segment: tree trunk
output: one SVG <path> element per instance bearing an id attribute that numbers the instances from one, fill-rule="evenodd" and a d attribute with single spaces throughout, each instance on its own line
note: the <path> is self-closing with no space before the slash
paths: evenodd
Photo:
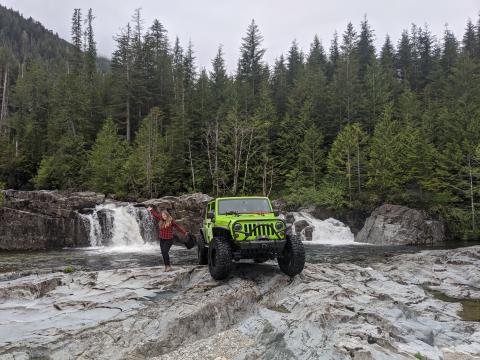
<path id="1" fill-rule="evenodd" d="M 127 116 L 126 123 L 126 132 L 127 142 L 129 142 L 130 144 L 131 138 L 131 129 L 130 110 L 130 100 L 128 95 L 126 105 Z"/>
<path id="2" fill-rule="evenodd" d="M 468 165 L 469 171 L 470 189 L 470 193 L 471 211 L 472 227 L 472 231 L 475 231 L 476 227 L 475 220 L 475 213 L 474 200 L 473 185 L 473 181 L 471 163 L 471 157 L 472 156 L 468 155 Z"/>
<path id="3" fill-rule="evenodd" d="M 5 123 L 7 115 L 7 95 L 8 75 L 8 67 L 5 68 L 4 76 L 2 92 L 2 101 L 0 113 L 0 133 L 4 132 L 6 128 L 6 124 Z"/>
<path id="4" fill-rule="evenodd" d="M 215 174 L 216 194 L 217 197 L 219 194 L 219 188 L 218 169 L 218 153 L 219 133 L 219 128 L 218 115 L 216 118 L 215 141 L 215 161 L 214 166 Z"/>
<path id="5" fill-rule="evenodd" d="M 312 151 L 312 165 L 313 183 L 313 188 L 315 192 L 316 190 L 316 153 L 314 148 Z"/>
<path id="6" fill-rule="evenodd" d="M 190 164 L 192 175 L 192 181 L 193 191 L 196 192 L 195 181 L 195 173 L 193 164 L 191 148 L 191 143 L 189 139 L 188 144 L 189 154 Z"/>
<path id="7" fill-rule="evenodd" d="M 251 130 L 250 133 L 250 137 L 247 151 L 245 165 L 245 170 L 243 182 L 242 193 L 245 194 L 245 188 L 247 175 L 248 169 L 248 164 L 250 156 L 250 151 L 253 138 L 253 130 Z"/>
<path id="8" fill-rule="evenodd" d="M 349 192 L 349 201 L 351 205 L 352 199 L 352 192 L 351 177 L 352 173 L 351 169 L 352 165 L 351 162 L 350 149 L 348 149 L 347 154 L 347 173 Z"/>
<path id="9" fill-rule="evenodd" d="M 361 192 L 361 186 L 360 163 L 360 152 L 359 143 L 359 139 L 357 139 L 357 173 L 358 191 L 359 195 Z"/>
<path id="10" fill-rule="evenodd" d="M 270 185 L 268 193 L 267 192 L 266 196 L 270 196 L 271 191 L 273 186 L 273 171 L 274 173 L 273 163 L 271 167 L 270 178 Z"/>
<path id="11" fill-rule="evenodd" d="M 215 178 L 213 168 L 211 150 L 211 146 L 210 141 L 211 129 L 208 125 L 205 133 L 205 137 L 207 156 L 209 172 L 212 180 L 212 192 L 215 193 Z"/>

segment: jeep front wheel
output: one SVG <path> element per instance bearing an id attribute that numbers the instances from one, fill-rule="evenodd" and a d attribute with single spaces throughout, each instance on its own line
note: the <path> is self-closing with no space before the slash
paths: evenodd
<path id="1" fill-rule="evenodd" d="M 209 270 L 212 277 L 216 280 L 221 280 L 226 278 L 229 274 L 231 270 L 232 264 L 232 250 L 230 245 L 227 241 L 222 238 L 214 238 L 208 249 L 208 260 Z"/>
<path id="2" fill-rule="evenodd" d="M 300 238 L 294 235 L 288 235 L 286 241 L 286 243 L 281 256 L 277 258 L 278 263 L 280 268 L 286 275 L 290 276 L 294 276 L 302 272 L 305 262 L 305 250 Z"/>

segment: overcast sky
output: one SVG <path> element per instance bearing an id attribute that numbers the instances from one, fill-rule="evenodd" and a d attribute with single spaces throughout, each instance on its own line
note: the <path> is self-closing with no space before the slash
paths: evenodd
<path id="1" fill-rule="evenodd" d="M 74 8 L 82 8 L 84 15 L 91 6 L 95 14 L 94 28 L 99 54 L 110 57 L 115 45 L 113 38 L 130 20 L 135 8 L 141 8 L 146 27 L 150 26 L 154 18 L 160 19 L 168 31 L 172 43 L 177 34 L 185 47 L 190 39 L 193 43 L 198 67 L 210 67 L 210 63 L 215 54 L 219 44 L 223 44 L 226 59 L 229 71 L 235 71 L 241 39 L 253 17 L 256 21 L 264 38 L 264 47 L 267 48 L 266 59 L 270 64 L 282 53 L 286 53 L 294 38 L 306 52 L 315 34 L 319 36 L 325 48 L 329 48 L 332 35 L 336 29 L 341 34 L 350 20 L 357 28 L 365 13 L 376 34 L 376 46 L 380 48 L 387 32 L 396 44 L 403 29 L 409 28 L 412 23 L 422 26 L 427 23 L 432 33 L 441 39 L 446 23 L 459 39 L 462 37 L 467 19 L 477 22 L 480 6 L 480 0 L 332 0 L 328 1 L 316 0 L 244 0 L 240 1 L 226 0 L 137 0 L 133 1 L 95 0 L 0 0 L 2 4 L 17 10 L 26 17 L 32 17 L 64 38 L 70 40 L 70 21 Z"/>

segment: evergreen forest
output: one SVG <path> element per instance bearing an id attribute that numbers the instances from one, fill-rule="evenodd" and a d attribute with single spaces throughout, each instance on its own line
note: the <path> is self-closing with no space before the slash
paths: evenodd
<path id="1" fill-rule="evenodd" d="M 146 25 L 140 9 L 135 10 L 130 21 L 114 36 L 116 47 L 109 60 L 98 56 L 95 35 L 95 18 L 92 10 L 73 9 L 71 20 L 71 39 L 67 42 L 32 19 L 26 19 L 13 10 L 0 6 L 0 188 L 32 189 L 91 190 L 128 200 L 202 191 L 212 196 L 231 195 L 261 195 L 285 199 L 292 205 L 319 205 L 333 209 L 371 209 L 386 202 L 424 209 L 446 220 L 451 233 L 461 238 L 476 238 L 480 231 L 478 215 L 480 192 L 480 18 L 466 21 L 463 37 L 458 39 L 446 26 L 442 38 L 435 37 L 427 26 L 411 25 L 397 40 L 386 36 L 380 49 L 375 47 L 375 32 L 365 16 L 359 23 L 348 23 L 339 33 L 312 35 L 310 48 L 302 49 L 294 39 L 288 51 L 270 64 L 266 62 L 261 23 L 246 24 L 235 71 L 227 71 L 222 46 L 213 54 L 209 70 L 196 63 L 195 45 L 170 36 L 160 19 Z M 321 43 L 319 35 L 329 43 Z"/>

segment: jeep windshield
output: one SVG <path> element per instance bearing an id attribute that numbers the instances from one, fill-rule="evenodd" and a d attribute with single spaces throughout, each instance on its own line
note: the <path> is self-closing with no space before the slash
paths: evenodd
<path id="1" fill-rule="evenodd" d="M 273 212 L 267 199 L 261 198 L 240 198 L 238 199 L 224 199 L 218 200 L 218 215 L 239 214 L 263 214 Z"/>

